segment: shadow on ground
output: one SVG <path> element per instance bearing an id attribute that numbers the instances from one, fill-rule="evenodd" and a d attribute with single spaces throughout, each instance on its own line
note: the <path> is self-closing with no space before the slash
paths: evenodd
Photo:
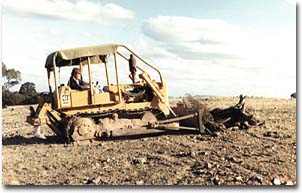
<path id="1" fill-rule="evenodd" d="M 8 145 L 20 145 L 41 144 L 63 144 L 67 143 L 67 141 L 57 136 L 47 136 L 47 138 L 46 139 L 42 139 L 34 137 L 28 137 L 18 136 L 14 136 L 12 137 L 6 137 L 2 138 L 2 144 L 3 146 Z M 130 140 L 134 140 L 142 138 L 155 137 L 166 135 L 187 135 L 198 134 L 200 133 L 196 131 L 186 130 L 180 130 L 176 131 L 167 131 L 159 133 L 153 133 L 136 135 L 120 136 L 112 137 L 108 138 L 104 138 L 94 139 L 97 141 L 103 141 Z M 205 134 L 200 134 L 203 135 Z"/>
<path id="2" fill-rule="evenodd" d="M 60 137 L 54 136 L 47 136 L 47 139 L 42 139 L 34 137 L 26 138 L 28 137 L 18 136 L 14 136 L 12 137 L 6 137 L 2 138 L 2 144 L 3 146 L 8 145 L 21 145 L 38 144 L 60 144 L 64 143 L 64 140 L 59 138 Z"/>

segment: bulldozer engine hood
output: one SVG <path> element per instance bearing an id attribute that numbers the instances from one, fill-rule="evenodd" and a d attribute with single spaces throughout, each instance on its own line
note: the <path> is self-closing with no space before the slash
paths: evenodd
<path id="1" fill-rule="evenodd" d="M 117 44 L 105 44 L 101 45 L 93 46 L 76 48 L 61 50 L 52 53 L 47 57 L 45 67 L 46 68 L 50 70 L 53 70 L 53 60 L 56 55 L 55 62 L 56 62 L 56 66 L 60 67 L 65 66 L 76 65 L 80 63 L 78 62 L 82 62 L 82 64 L 88 64 L 87 57 L 90 57 L 91 63 L 100 63 L 107 54 L 110 54 L 115 53 L 119 45 Z"/>

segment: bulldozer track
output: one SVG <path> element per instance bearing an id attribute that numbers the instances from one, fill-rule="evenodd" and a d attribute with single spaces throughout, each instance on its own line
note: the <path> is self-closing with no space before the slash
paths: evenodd
<path id="1" fill-rule="evenodd" d="M 90 118 L 94 123 L 97 128 L 98 122 L 97 118 L 98 119 L 107 118 L 112 118 L 112 115 L 115 114 L 131 116 L 134 115 L 138 116 L 141 118 L 143 114 L 147 112 L 151 112 L 153 114 L 157 117 L 162 115 L 162 113 L 160 110 L 156 109 L 146 108 L 147 109 L 139 110 L 126 111 L 124 110 L 115 110 L 98 114 L 87 114 L 83 113 L 74 115 L 69 117 L 66 117 L 62 119 L 62 122 L 66 122 L 67 121 L 65 128 L 62 128 L 64 131 L 67 142 L 68 143 L 79 141 L 73 135 L 75 131 L 71 128 L 74 122 L 80 118 Z M 99 136 L 94 136 L 94 138 L 92 137 L 87 137 L 87 139 L 86 139 L 83 137 L 81 137 L 81 140 L 89 140 L 97 138 Z"/>

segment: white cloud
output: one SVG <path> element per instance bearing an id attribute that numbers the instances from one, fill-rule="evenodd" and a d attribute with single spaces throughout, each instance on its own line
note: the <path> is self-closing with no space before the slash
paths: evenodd
<path id="1" fill-rule="evenodd" d="M 200 19 L 187 17 L 167 16 L 159 16 L 159 17 L 148 19 L 143 26 L 143 32 L 151 38 L 160 42 L 171 52 L 173 52 L 186 59 L 199 59 L 220 58 L 227 58 L 232 59 L 242 57 L 246 57 L 240 53 L 243 49 L 238 49 L 249 37 L 250 33 L 243 33 L 241 29 L 227 24 L 225 21 L 216 19 Z"/>
<path id="2" fill-rule="evenodd" d="M 92 33 L 85 31 L 86 32 L 82 32 L 81 35 L 82 36 L 88 38 L 92 36 Z"/>
<path id="3" fill-rule="evenodd" d="M 292 5 L 296 5 L 298 2 L 298 0 L 285 0 L 286 2 Z"/>
<path id="4" fill-rule="evenodd" d="M 198 94 L 206 94 L 208 93 L 200 93 L 206 91 L 213 94 L 237 95 L 239 91 L 251 95 L 257 95 L 281 97 L 287 97 L 289 93 L 294 92 L 295 88 L 296 62 L 295 29 L 289 29 L 283 32 L 276 32 L 264 33 L 264 31 L 247 29 L 231 25 L 222 20 L 201 19 L 186 17 L 164 16 L 160 16 L 146 20 L 142 27 L 144 34 L 155 41 L 149 41 L 151 49 L 144 49 L 152 55 L 159 55 L 153 52 L 158 50 L 160 54 L 165 53 L 166 59 L 157 60 L 163 62 L 165 67 L 172 69 L 167 72 L 167 77 L 171 83 L 173 88 L 180 90 L 188 90 Z M 176 75 L 177 71 L 182 72 L 182 76 Z"/>
<path id="5" fill-rule="evenodd" d="M 180 57 L 186 60 L 211 60 L 216 62 L 230 60 L 234 63 L 236 60 L 240 62 L 245 61 L 245 65 L 251 65 L 248 67 L 257 67 L 262 66 L 265 61 L 271 68 L 270 64 L 275 63 L 280 63 L 280 59 L 284 62 L 290 60 L 292 63 L 295 58 L 295 29 L 289 29 L 285 32 L 266 33 L 259 31 L 244 29 L 229 24 L 222 20 L 203 19 L 199 19 L 187 17 L 163 16 L 159 16 L 148 20 L 144 23 L 142 28 L 145 35 L 156 41 L 163 48 L 167 51 Z"/>
<path id="6" fill-rule="evenodd" d="M 36 16 L 42 16 L 54 18 L 58 18 L 79 21 L 95 21 L 99 23 L 108 23 L 108 20 L 121 19 L 130 19 L 134 18 L 135 13 L 130 10 L 124 8 L 112 3 L 102 5 L 98 3 L 86 0 L 81 0 L 72 2 L 67 0 L 28 0 L 24 1 L 20 0 L 6 0 L 3 5 L 5 9 L 15 12 L 19 14 L 26 14 Z"/>
<path id="7" fill-rule="evenodd" d="M 213 43 L 219 43 L 222 41 L 221 36 L 217 36 L 217 32 L 223 30 L 225 31 L 228 27 L 225 22 L 221 20 L 207 19 L 199 19 L 187 17 L 169 16 L 158 16 L 158 17 L 147 20 L 143 26 L 143 30 L 145 34 L 157 40 L 167 42 L 190 42 Z M 215 41 L 212 40 L 215 39 Z"/>
<path id="8" fill-rule="evenodd" d="M 50 28 L 49 31 L 50 35 L 58 35 L 58 33 L 57 29 L 53 28 Z"/>

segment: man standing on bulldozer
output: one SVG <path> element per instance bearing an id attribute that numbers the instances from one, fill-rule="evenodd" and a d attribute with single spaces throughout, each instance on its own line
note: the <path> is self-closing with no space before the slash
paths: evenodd
<path id="1" fill-rule="evenodd" d="M 130 57 L 128 61 L 129 61 L 129 69 L 131 74 L 129 76 L 133 83 L 133 84 L 135 83 L 136 75 L 136 70 L 137 72 L 136 65 L 136 59 L 132 56 L 134 55 L 130 54 Z"/>

